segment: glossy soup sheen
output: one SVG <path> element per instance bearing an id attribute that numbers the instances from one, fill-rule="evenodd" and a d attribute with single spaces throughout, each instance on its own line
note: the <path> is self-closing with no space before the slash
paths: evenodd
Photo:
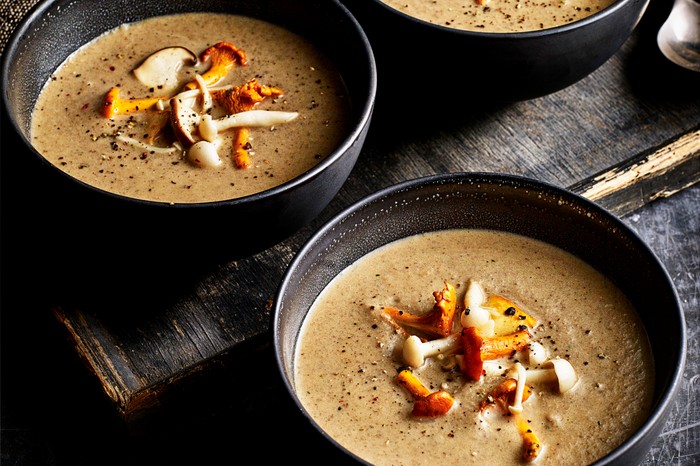
<path id="1" fill-rule="evenodd" d="M 195 203 L 242 197 L 275 187 L 309 170 L 331 153 L 348 134 L 350 103 L 341 78 L 331 62 L 313 45 L 303 38 L 278 26 L 249 17 L 209 13 L 190 13 L 153 18 L 122 26 L 99 37 L 70 56 L 49 79 L 38 100 L 32 117 L 31 142 L 44 157 L 74 177 L 104 190 L 135 198 L 173 203 Z M 199 55 L 208 47 L 223 40 L 244 51 L 247 57 L 247 65 L 235 67 L 217 86 L 240 85 L 255 77 L 260 84 L 281 89 L 285 93 L 280 97 L 265 97 L 254 109 L 300 113 L 296 120 L 271 127 L 250 127 L 250 167 L 243 169 L 235 167 L 230 154 L 234 131 L 219 132 L 222 142 L 218 150 L 223 164 L 214 168 L 198 167 L 189 162 L 183 153 L 165 154 L 115 142 L 115 137 L 119 132 L 144 141 L 158 112 L 148 111 L 106 118 L 100 114 L 103 98 L 110 88 L 119 87 L 122 98 L 169 97 L 178 91 L 165 92 L 161 89 L 149 89 L 136 79 L 132 71 L 149 55 L 165 47 L 182 46 Z M 195 72 L 202 74 L 211 64 L 205 63 L 196 67 L 184 66 L 180 69 L 182 84 L 193 80 Z"/>
<path id="2" fill-rule="evenodd" d="M 458 464 L 491 465 L 522 464 L 522 438 L 511 417 L 490 411 L 480 416 L 478 405 L 503 376 L 486 374 L 477 382 L 469 381 L 445 358 L 433 357 L 413 372 L 431 392 L 444 389 L 454 397 L 456 403 L 446 415 L 426 421 L 412 418 L 413 397 L 394 379 L 405 364 L 401 354 L 404 338 L 383 315 L 385 307 L 394 307 L 417 315 L 429 312 L 435 303 L 433 292 L 443 289 L 445 279 L 456 287 L 457 301 L 462 302 L 470 279 L 480 283 L 487 295 L 497 294 L 510 300 L 539 321 L 532 331 L 533 339 L 544 345 L 550 357 L 568 359 L 579 376 L 574 388 L 561 394 L 550 385 L 536 385 L 531 396 L 523 404 L 523 415 L 543 446 L 537 463 L 568 466 L 589 464 L 615 449 L 643 423 L 650 409 L 653 392 L 653 362 L 646 334 L 630 302 L 610 281 L 581 260 L 551 245 L 505 232 L 454 230 L 424 234 L 400 240 L 370 253 L 339 274 L 321 293 L 304 321 L 295 355 L 295 384 L 301 403 L 319 426 L 344 447 L 370 463 L 381 465 Z M 504 367 L 523 358 L 520 352 L 504 361 Z M 454 332 L 462 327 L 456 322 Z"/>
<path id="3" fill-rule="evenodd" d="M 458 29 L 482 32 L 519 32 L 540 30 L 568 24 L 580 20 L 600 11 L 612 4 L 615 0 L 471 0 L 464 1 L 450 0 L 381 0 L 387 5 L 410 16 L 438 25 Z"/>

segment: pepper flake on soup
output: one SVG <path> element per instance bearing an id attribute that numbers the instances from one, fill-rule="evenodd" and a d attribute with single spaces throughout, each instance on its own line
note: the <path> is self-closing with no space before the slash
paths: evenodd
<path id="1" fill-rule="evenodd" d="M 576 371 L 567 359 L 556 357 L 550 359 L 544 346 L 532 338 L 533 332 L 539 321 L 508 299 L 498 295 L 487 296 L 478 281 L 470 280 L 462 303 L 458 303 L 454 286 L 445 280 L 443 290 L 433 292 L 435 303 L 431 311 L 418 315 L 392 307 L 383 308 L 387 321 L 405 337 L 402 350 L 403 361 L 407 367 L 401 369 L 395 380 L 398 385 L 404 387 L 414 400 L 412 415 L 417 420 L 433 419 L 448 414 L 457 404 L 451 393 L 442 389 L 431 392 L 412 371 L 424 365 L 427 358 L 440 358 L 447 374 L 455 366 L 468 383 L 481 383 L 483 378 L 504 378 L 479 402 L 479 412 L 486 423 L 492 411 L 511 418 L 522 439 L 521 458 L 528 462 L 536 460 L 542 453 L 544 446 L 528 423 L 525 403 L 537 386 L 547 386 L 562 394 L 572 389 L 578 380 Z"/>
<path id="2" fill-rule="evenodd" d="M 241 85 L 214 87 L 238 66 L 247 66 L 247 57 L 244 51 L 227 42 L 219 42 L 204 50 L 198 59 L 196 54 L 183 47 L 167 47 L 155 52 L 143 61 L 133 72 L 137 79 L 151 92 L 155 89 L 175 90 L 180 87 L 179 91 L 170 97 L 141 97 L 126 99 L 121 97 L 119 87 L 112 87 L 105 95 L 100 109 L 102 117 L 111 119 L 128 116 L 134 113 L 145 113 L 151 120 L 151 130 L 143 140 L 118 132 L 115 137 L 118 142 L 142 148 L 155 153 L 186 153 L 188 160 L 195 166 L 209 168 L 219 167 L 223 163 L 217 149 L 221 139 L 219 133 L 225 131 L 235 131 L 231 157 L 235 166 L 240 169 L 248 168 L 251 164 L 252 145 L 249 138 L 249 127 L 272 127 L 298 118 L 298 112 L 255 110 L 256 105 L 268 97 L 273 99 L 284 95 L 284 90 L 260 84 L 255 77 Z M 193 66 L 201 63 L 210 63 L 209 69 L 200 74 L 195 73 L 194 79 L 185 83 L 178 83 L 177 78 L 180 68 L 189 64 Z M 155 141 L 169 140 L 162 135 L 170 129 L 175 138 L 166 146 L 155 145 Z M 214 107 L 225 113 L 215 120 L 210 113 Z"/>

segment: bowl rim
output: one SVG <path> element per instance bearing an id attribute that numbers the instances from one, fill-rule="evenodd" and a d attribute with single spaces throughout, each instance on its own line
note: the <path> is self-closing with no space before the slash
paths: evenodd
<path id="1" fill-rule="evenodd" d="M 618 217 L 603 207 L 579 194 L 551 183 L 519 175 L 477 171 L 473 172 L 457 172 L 428 175 L 406 180 L 380 189 L 354 202 L 325 223 L 308 238 L 289 264 L 281 280 L 274 300 L 272 332 L 276 366 L 288 393 L 294 403 L 320 434 L 348 455 L 361 461 L 365 462 L 341 445 L 321 428 L 302 405 L 287 375 L 282 355 L 283 349 L 280 322 L 285 311 L 283 302 L 297 269 L 301 267 L 305 257 L 314 254 L 314 250 L 332 230 L 349 218 L 373 204 L 389 198 L 396 194 L 427 186 L 441 186 L 446 183 L 461 183 L 480 182 L 495 185 L 510 183 L 563 197 L 615 224 L 651 259 L 665 281 L 676 305 L 673 317 L 677 322 L 678 365 L 671 369 L 668 381 L 643 423 L 632 435 L 605 456 L 593 462 L 595 466 L 618 464 L 625 453 L 647 439 L 656 440 L 680 387 L 687 358 L 687 325 L 682 305 L 674 284 L 666 268 L 657 255 L 638 233 L 628 226 Z M 309 310 L 303 309 L 302 325 Z M 294 350 L 298 344 L 295 335 Z M 295 355 L 291 354 L 293 366 Z"/>
<path id="2" fill-rule="evenodd" d="M 367 68 L 365 78 L 368 84 L 368 93 L 358 107 L 353 102 L 354 113 L 357 117 L 353 118 L 352 129 L 335 149 L 309 170 L 283 183 L 266 190 L 234 198 L 203 202 L 183 203 L 176 203 L 135 198 L 112 192 L 96 187 L 70 175 L 51 163 L 37 151 L 20 128 L 10 109 L 6 97 L 10 89 L 9 78 L 12 59 L 18 52 L 22 37 L 36 24 L 40 24 L 44 15 L 54 4 L 75 3 L 76 0 L 40 0 L 23 17 L 12 32 L 0 57 L 0 91 L 2 95 L 2 111 L 9 121 L 11 128 L 23 142 L 28 152 L 40 162 L 42 166 L 63 179 L 87 191 L 109 199 L 144 206 L 154 206 L 189 210 L 210 207 L 232 206 L 260 202 L 273 198 L 286 191 L 290 191 L 309 183 L 345 155 L 361 136 L 363 132 L 370 124 L 376 100 L 378 74 L 376 60 L 368 37 L 359 22 L 346 6 L 339 0 L 326 0 L 330 7 L 337 8 L 345 17 L 357 35 L 362 52 L 366 57 Z"/>
<path id="3" fill-rule="evenodd" d="M 537 30 L 510 32 L 495 32 L 477 31 L 460 29 L 429 22 L 403 12 L 386 4 L 381 0 L 362 0 L 372 2 L 386 14 L 397 15 L 404 21 L 417 27 L 429 29 L 459 36 L 482 38 L 494 40 L 511 40 L 546 37 L 566 33 L 578 29 L 584 28 L 609 16 L 630 3 L 638 1 L 642 6 L 643 12 L 651 0 L 615 0 L 607 7 L 584 18 L 568 23 L 548 28 Z"/>

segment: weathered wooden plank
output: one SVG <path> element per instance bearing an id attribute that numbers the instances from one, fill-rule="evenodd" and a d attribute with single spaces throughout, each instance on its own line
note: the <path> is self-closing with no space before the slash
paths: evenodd
<path id="1" fill-rule="evenodd" d="M 599 204 L 619 216 L 623 216 L 656 199 L 667 197 L 700 181 L 700 129 L 696 129 L 670 140 L 660 146 L 648 150 L 619 164 L 572 185 L 569 189 Z"/>
<path id="2" fill-rule="evenodd" d="M 118 287 L 119 298 L 107 292 L 97 293 L 94 299 L 52 303 L 51 309 L 55 317 L 65 328 L 72 345 L 89 370 L 96 378 L 120 415 L 127 420 L 138 418 L 142 412 L 160 405 L 166 397 L 189 379 L 210 371 L 223 359 L 228 360 L 259 345 L 256 341 L 264 337 L 268 345 L 271 301 L 282 274 L 293 253 L 305 238 L 301 233 L 285 243 L 251 257 L 222 265 L 205 274 L 188 276 L 188 286 L 178 284 L 170 288 L 160 285 L 156 294 L 169 293 L 168 300 L 144 299 L 144 287 Z"/>
<path id="3" fill-rule="evenodd" d="M 132 371 L 128 362 L 105 328 L 94 317 L 76 310 L 67 314 L 62 307 L 54 307 L 53 312 L 59 322 L 64 325 L 75 347 L 77 353 L 96 376 L 106 394 L 120 411 L 132 405 L 134 399 L 143 388 L 143 383 Z"/>

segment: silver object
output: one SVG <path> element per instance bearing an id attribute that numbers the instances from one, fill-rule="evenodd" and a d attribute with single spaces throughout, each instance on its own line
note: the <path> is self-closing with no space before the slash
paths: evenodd
<path id="1" fill-rule="evenodd" d="M 700 72 L 700 0 L 675 0 L 671 13 L 660 29 L 657 36 L 657 43 L 660 50 L 669 60 L 687 69 Z"/>

